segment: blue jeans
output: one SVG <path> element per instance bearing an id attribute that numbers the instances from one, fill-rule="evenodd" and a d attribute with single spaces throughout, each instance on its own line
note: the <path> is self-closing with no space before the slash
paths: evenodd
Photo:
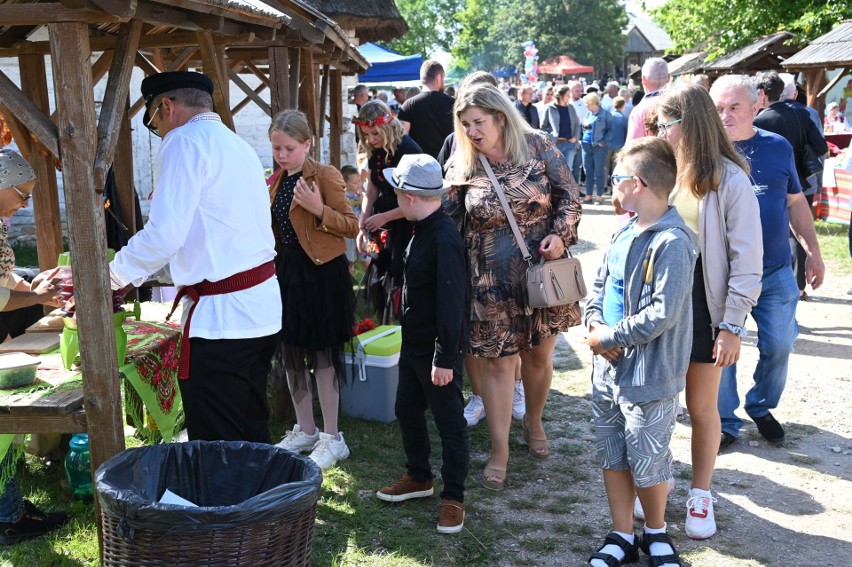
<path id="1" fill-rule="evenodd" d="M 609 149 L 605 146 L 601 146 L 582 143 L 582 152 L 583 166 L 586 173 L 585 188 L 586 197 L 595 194 L 593 190 L 596 186 L 597 192 L 597 196 L 602 196 L 605 188 L 604 175 L 606 156 Z"/>
<path id="2" fill-rule="evenodd" d="M 576 146 L 575 144 L 574 149 L 573 157 L 571 161 L 569 161 L 569 167 L 571 168 L 574 178 L 578 185 L 580 185 L 581 179 L 581 152 L 576 151 Z"/>
<path id="3" fill-rule="evenodd" d="M 791 266 L 785 265 L 780 267 L 765 269 L 762 280 L 762 290 L 757 303 L 750 313 L 758 328 L 758 343 L 759 358 L 754 374 L 754 384 L 746 396 L 744 409 L 751 418 L 761 418 L 777 406 L 786 383 L 789 357 L 798 334 L 798 326 L 795 318 L 799 292 Z M 723 368 L 719 392 L 718 407 L 722 424 L 722 431 L 737 438 L 743 421 L 734 414 L 740 402 L 737 392 L 736 365 Z"/>
<path id="4" fill-rule="evenodd" d="M 562 153 L 565 158 L 567 165 L 569 169 L 573 169 L 574 158 L 575 152 L 575 144 L 570 142 L 557 142 L 557 149 Z M 577 174 L 574 174 L 575 180 L 579 185 L 579 178 Z"/>
<path id="5" fill-rule="evenodd" d="M 5 485 L 0 496 L 0 522 L 14 523 L 22 518 L 24 511 L 24 502 L 20 494 L 16 473 Z M 12 460 L 17 456 L 14 447 L 10 447 L 7 453 L 0 464 L 0 470 L 5 470 L 7 467 L 12 466 Z"/>

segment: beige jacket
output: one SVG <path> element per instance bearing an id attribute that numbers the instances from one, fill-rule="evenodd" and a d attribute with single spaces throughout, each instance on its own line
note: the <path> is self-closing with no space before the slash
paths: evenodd
<path id="1" fill-rule="evenodd" d="M 717 328 L 722 321 L 743 328 L 747 316 L 760 296 L 763 261 L 763 245 L 759 205 L 749 178 L 746 173 L 732 162 L 725 160 L 727 168 L 718 190 L 709 192 L 699 203 L 699 249 L 703 265 L 703 275 L 709 311 L 713 326 Z"/>

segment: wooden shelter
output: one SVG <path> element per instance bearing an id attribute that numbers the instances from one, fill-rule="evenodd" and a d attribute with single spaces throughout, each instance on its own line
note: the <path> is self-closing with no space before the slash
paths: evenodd
<path id="1" fill-rule="evenodd" d="M 336 21 L 343 29 L 352 31 L 358 39 L 358 43 L 384 41 L 391 41 L 405 35 L 409 29 L 393 0 L 302 0 Z"/>
<path id="2" fill-rule="evenodd" d="M 783 62 L 782 66 L 789 72 L 801 72 L 807 84 L 807 104 L 816 109 L 822 114 L 826 95 L 835 85 L 852 71 L 852 20 L 844 20 L 828 33 L 814 40 L 810 44 L 794 55 Z M 833 80 L 827 82 L 826 72 L 835 69 L 840 70 Z"/>
<path id="3" fill-rule="evenodd" d="M 760 71 L 781 70 L 781 63 L 787 58 L 797 52 L 799 48 L 789 44 L 794 35 L 785 31 L 764 36 L 750 44 L 734 50 L 723 55 L 703 67 L 703 72 L 714 78 L 724 74 L 753 74 Z"/>
<path id="4" fill-rule="evenodd" d="M 20 149 L 36 171 L 39 183 L 33 194 L 40 268 L 55 267 L 62 242 L 55 168 L 61 166 L 73 268 L 81 360 L 84 373 L 84 412 L 45 421 L 30 419 L 14 426 L 22 432 L 89 432 L 93 470 L 124 447 L 118 364 L 113 329 L 102 194 L 106 175 L 112 165 L 121 195 L 119 206 L 125 219 L 134 219 L 133 178 L 129 117 L 145 106 L 129 89 L 132 67 L 140 67 L 145 74 L 199 67 L 214 80 L 214 103 L 225 124 L 233 128 L 234 114 L 251 101 L 270 113 L 295 106 L 306 112 L 318 131 L 326 111 L 324 101 L 329 92 L 332 158 L 335 137 L 342 127 L 342 75 L 360 73 L 369 66 L 345 34 L 330 18 L 298 0 L 0 0 L 0 57 L 17 57 L 21 73 L 21 88 L 0 71 L 0 108 Z M 95 110 L 93 86 L 108 73 L 107 86 L 99 114 Z M 47 85 L 46 54 L 52 66 L 56 110 L 52 114 Z M 231 109 L 228 95 L 231 83 L 246 93 L 245 100 Z M 262 85 L 252 90 L 240 77 L 241 72 L 255 74 Z M 270 105 L 258 95 L 265 87 L 270 89 Z M 35 40 L 44 28 L 48 40 Z"/>

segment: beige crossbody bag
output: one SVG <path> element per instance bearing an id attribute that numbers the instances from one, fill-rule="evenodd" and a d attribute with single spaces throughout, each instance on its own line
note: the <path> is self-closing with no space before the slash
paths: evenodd
<path id="1" fill-rule="evenodd" d="M 538 263 L 534 263 L 502 189 L 485 157 L 480 154 L 480 160 L 498 196 L 524 260 L 527 264 L 526 278 L 528 306 L 535 308 L 554 307 L 576 302 L 585 297 L 587 292 L 579 259 L 572 257 L 566 248 L 567 257 L 546 261 L 543 256 Z"/>

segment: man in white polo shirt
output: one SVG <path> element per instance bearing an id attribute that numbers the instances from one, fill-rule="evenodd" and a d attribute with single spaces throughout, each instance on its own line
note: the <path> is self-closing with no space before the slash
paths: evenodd
<path id="1" fill-rule="evenodd" d="M 269 199 L 261 163 L 251 147 L 222 123 L 212 104 L 213 81 L 201 73 L 168 72 L 147 77 L 140 88 L 146 101 L 145 126 L 164 138 L 155 163 L 153 200 L 147 225 L 118 252 L 110 268 L 114 288 L 141 284 L 154 274 L 167 273 L 183 298 L 183 332 L 179 381 L 190 439 L 270 442 L 266 387 L 276 336 L 281 326 L 281 300 L 273 262 L 275 255 Z"/>

